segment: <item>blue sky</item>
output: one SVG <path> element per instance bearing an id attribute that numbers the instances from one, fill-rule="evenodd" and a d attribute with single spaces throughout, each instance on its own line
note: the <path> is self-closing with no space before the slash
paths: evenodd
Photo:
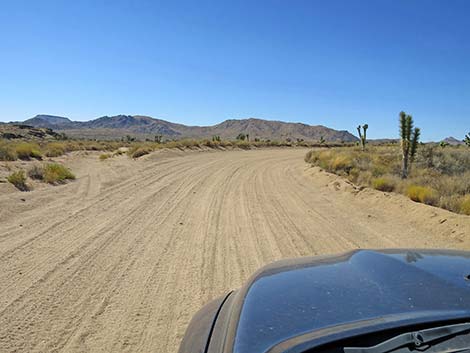
<path id="1" fill-rule="evenodd" d="M 23 120 L 39 113 L 56 114 L 76 120 L 87 120 L 104 115 L 127 114 L 143 114 L 192 125 L 214 124 L 229 118 L 255 117 L 324 125 L 353 132 L 358 123 L 368 123 L 371 138 L 396 137 L 398 113 L 402 109 L 414 116 L 416 125 L 422 127 L 424 140 L 437 140 L 450 135 L 461 138 L 470 128 L 470 0 L 432 0 L 317 1 L 313 0 L 187 1 L 34 1 L 2 0 L 0 15 L 0 121 Z"/>

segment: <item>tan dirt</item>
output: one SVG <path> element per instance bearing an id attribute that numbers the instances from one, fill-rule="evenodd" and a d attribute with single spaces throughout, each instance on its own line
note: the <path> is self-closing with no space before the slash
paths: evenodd
<path id="1" fill-rule="evenodd" d="M 62 186 L 38 188 L 33 192 L 0 192 L 0 352 L 176 352 L 190 318 L 204 303 L 241 285 L 254 270 L 272 261 L 290 257 L 341 252 L 355 248 L 428 247 L 470 249 L 470 217 L 456 215 L 440 209 L 414 203 L 400 195 L 391 195 L 367 189 L 360 190 L 341 179 L 306 165 L 303 160 L 305 149 L 276 149 L 252 151 L 190 152 L 161 151 L 135 161 L 123 156 L 100 162 L 97 154 L 85 155 L 75 154 L 65 161 L 78 176 L 76 181 Z M 2 184 L 3 191 L 12 185 Z"/>

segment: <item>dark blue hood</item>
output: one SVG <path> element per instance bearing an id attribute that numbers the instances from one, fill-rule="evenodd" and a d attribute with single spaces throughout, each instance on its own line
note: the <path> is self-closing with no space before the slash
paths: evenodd
<path id="1" fill-rule="evenodd" d="M 388 251 L 357 251 L 334 257 L 318 257 L 281 261 L 270 265 L 258 271 L 244 287 L 237 293 L 239 312 L 238 322 L 233 337 L 233 353 L 252 353 L 265 352 L 275 345 L 302 335 L 316 333 L 331 327 L 336 327 L 358 322 L 373 321 L 377 323 L 386 322 L 426 321 L 470 317 L 470 281 L 466 279 L 470 272 L 470 254 L 465 252 L 435 251 L 413 251 L 392 250 Z"/>

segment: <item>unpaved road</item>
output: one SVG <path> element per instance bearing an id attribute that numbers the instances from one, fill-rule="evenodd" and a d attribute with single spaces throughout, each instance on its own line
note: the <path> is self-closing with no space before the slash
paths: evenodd
<path id="1" fill-rule="evenodd" d="M 354 248 L 423 247 L 469 248 L 470 217 L 460 216 L 414 203 L 398 195 L 389 196 L 370 190 L 359 191 L 337 178 L 308 167 L 302 160 L 306 150 L 272 150 L 213 152 L 162 152 L 133 161 L 124 156 L 101 162 L 93 155 L 71 157 L 67 162 L 78 175 L 76 182 L 61 186 L 42 188 L 29 193 L 5 192 L 0 196 L 0 352 L 176 352 L 188 321 L 202 304 L 240 285 L 259 266 L 281 258 L 340 252 Z"/>

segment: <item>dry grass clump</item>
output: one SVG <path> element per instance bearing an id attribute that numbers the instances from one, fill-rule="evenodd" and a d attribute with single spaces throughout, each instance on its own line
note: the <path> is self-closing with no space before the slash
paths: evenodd
<path id="1" fill-rule="evenodd" d="M 0 161 L 14 161 L 18 159 L 18 157 L 15 150 L 14 149 L 10 144 L 0 142 Z"/>
<path id="2" fill-rule="evenodd" d="M 409 198 L 414 201 L 423 203 L 431 205 L 436 205 L 439 198 L 438 192 L 435 190 L 429 187 L 413 185 L 410 185 L 407 189 L 406 193 Z"/>
<path id="3" fill-rule="evenodd" d="M 26 176 L 24 171 L 22 170 L 14 172 L 7 177 L 7 181 L 14 185 L 16 188 L 22 191 L 28 191 L 29 189 L 26 183 Z"/>
<path id="4" fill-rule="evenodd" d="M 43 175 L 43 180 L 48 183 L 53 184 L 61 183 L 67 180 L 74 180 L 75 176 L 69 169 L 62 165 L 55 163 L 45 164 Z"/>
<path id="5" fill-rule="evenodd" d="M 42 158 L 42 153 L 38 145 L 34 143 L 27 142 L 23 142 L 18 144 L 14 147 L 15 149 L 16 154 L 19 159 L 26 160 L 30 160 L 31 158 L 40 159 Z"/>
<path id="6" fill-rule="evenodd" d="M 391 192 L 395 190 L 395 181 L 389 178 L 384 177 L 380 177 L 372 180 L 372 186 L 374 189 L 386 192 Z"/>
<path id="7" fill-rule="evenodd" d="M 34 164 L 30 169 L 29 169 L 27 173 L 30 178 L 36 180 L 43 180 L 44 178 L 44 167 L 41 165 Z"/>
<path id="8" fill-rule="evenodd" d="M 46 146 L 44 154 L 48 157 L 57 157 L 61 156 L 66 153 L 65 152 L 66 149 L 65 144 L 55 142 L 57 143 L 50 143 Z"/>
<path id="9" fill-rule="evenodd" d="M 100 161 L 101 159 L 102 161 L 112 157 L 113 156 L 109 153 L 103 153 L 105 154 L 101 154 L 99 157 Z"/>
<path id="10" fill-rule="evenodd" d="M 460 212 L 467 215 L 470 215 L 470 195 L 466 195 L 462 200 L 460 206 Z"/>
<path id="11" fill-rule="evenodd" d="M 147 146 L 141 146 L 137 145 L 132 147 L 128 150 L 128 156 L 135 159 L 150 153 L 154 150 L 151 147 Z"/>
<path id="12" fill-rule="evenodd" d="M 400 178 L 401 162 L 399 146 L 370 146 L 364 151 L 356 147 L 342 148 L 332 148 L 325 150 L 312 150 L 306 154 L 305 161 L 333 173 L 344 176 L 356 184 L 373 187 L 375 189 L 388 192 L 395 191 L 406 195 L 415 201 L 447 209 L 454 212 L 467 214 L 470 195 L 470 149 L 463 147 L 449 147 L 443 148 L 435 145 L 427 144 L 419 147 L 415 162 L 408 178 L 404 180 Z"/>
<path id="13" fill-rule="evenodd" d="M 75 176 L 69 169 L 64 166 L 57 163 L 50 163 L 46 164 L 35 164 L 30 167 L 27 172 L 28 177 L 34 180 L 42 181 L 51 184 L 59 184 L 64 182 L 67 180 L 74 180 Z M 23 191 L 28 190 L 26 183 L 26 176 L 24 171 L 20 170 L 10 175 L 7 180 L 13 184 L 19 189 Z"/>

